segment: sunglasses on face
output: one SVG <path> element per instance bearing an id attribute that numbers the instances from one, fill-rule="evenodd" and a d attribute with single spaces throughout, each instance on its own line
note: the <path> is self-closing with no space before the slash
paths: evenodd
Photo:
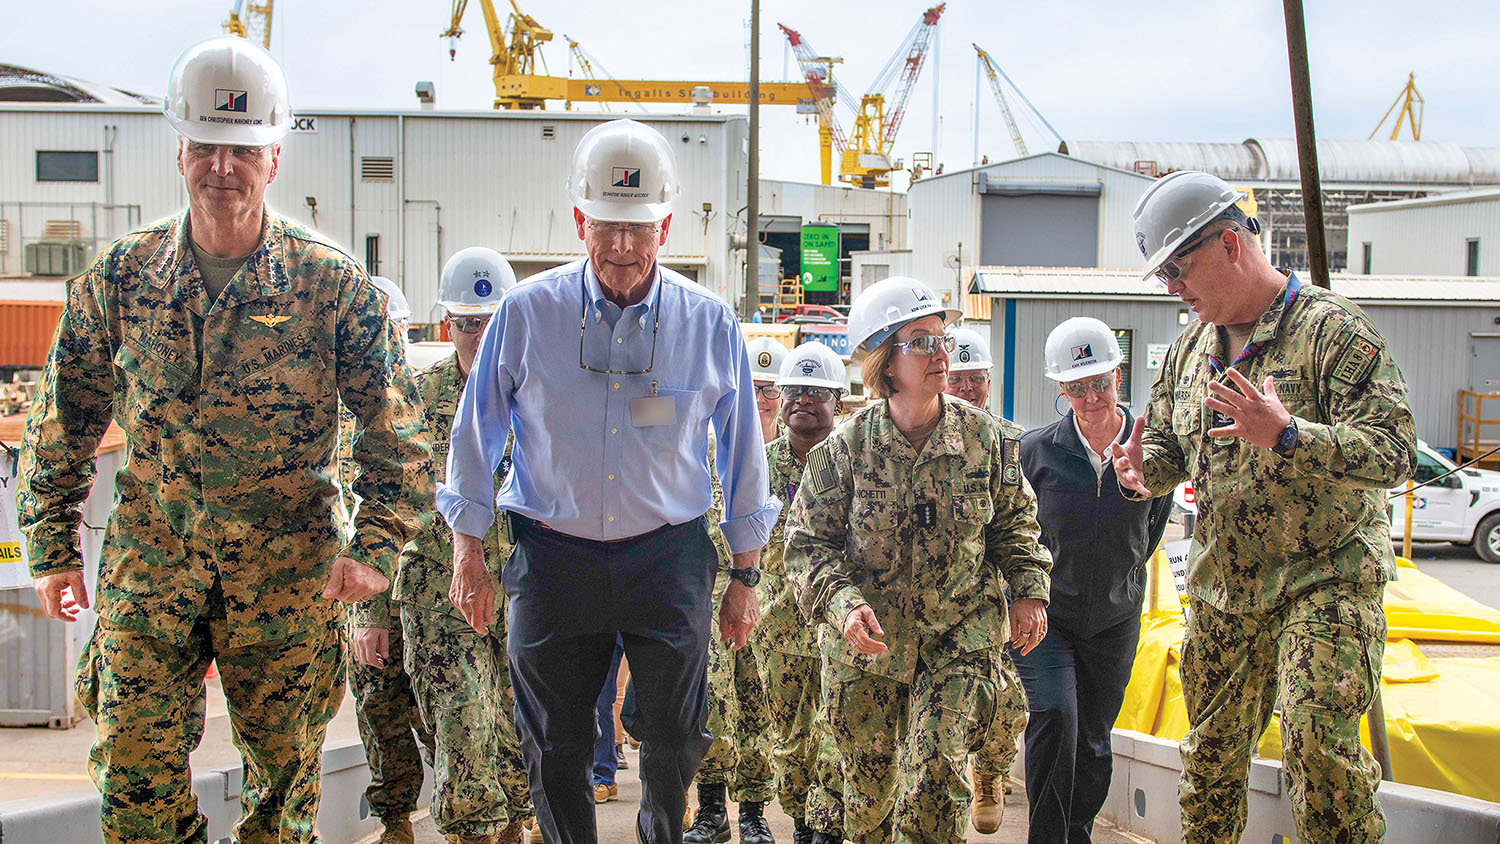
<path id="1" fill-rule="evenodd" d="M 788 400 L 794 400 L 805 395 L 811 402 L 821 403 L 830 401 L 837 397 L 837 392 L 829 388 L 807 385 L 794 385 L 781 389 L 781 395 Z"/>
<path id="2" fill-rule="evenodd" d="M 902 349 L 903 354 L 912 355 L 930 356 L 934 354 L 939 346 L 947 353 L 951 353 L 956 349 L 957 339 L 948 335 L 921 335 L 904 342 L 893 343 L 893 347 Z"/>
<path id="3" fill-rule="evenodd" d="M 1063 390 L 1069 397 L 1082 399 L 1090 392 L 1105 394 L 1115 383 L 1116 376 L 1113 372 L 1090 379 L 1070 382 L 1063 385 Z"/>
<path id="4" fill-rule="evenodd" d="M 484 316 L 448 316 L 448 322 L 455 331 L 466 334 L 481 333 L 491 317 L 486 315 Z"/>

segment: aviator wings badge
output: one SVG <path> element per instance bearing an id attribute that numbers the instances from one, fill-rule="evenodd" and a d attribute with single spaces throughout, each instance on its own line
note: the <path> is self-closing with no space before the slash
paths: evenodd
<path id="1" fill-rule="evenodd" d="M 282 323 L 291 319 L 291 316 L 265 315 L 257 315 L 249 317 L 254 321 L 261 323 L 268 327 L 273 328 Z"/>

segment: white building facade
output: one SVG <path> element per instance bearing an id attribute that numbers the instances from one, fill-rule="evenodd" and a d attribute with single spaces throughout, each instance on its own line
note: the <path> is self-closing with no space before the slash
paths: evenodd
<path id="1" fill-rule="evenodd" d="M 1352 206 L 1348 207 L 1350 272 L 1366 274 L 1417 274 L 1441 276 L 1500 276 L 1500 187 L 1440 194 L 1422 198 Z"/>

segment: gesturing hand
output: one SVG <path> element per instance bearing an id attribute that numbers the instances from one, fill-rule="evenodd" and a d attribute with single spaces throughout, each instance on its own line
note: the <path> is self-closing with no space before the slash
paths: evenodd
<path id="1" fill-rule="evenodd" d="M 389 579 L 377 570 L 347 557 L 340 557 L 335 560 L 322 596 L 348 603 L 357 603 L 385 591 L 389 586 Z"/>
<path id="2" fill-rule="evenodd" d="M 1111 443 L 1111 448 L 1116 476 L 1120 485 L 1146 497 L 1151 497 L 1152 493 L 1145 485 L 1143 471 L 1144 456 L 1142 443 L 1145 423 L 1143 418 L 1136 418 L 1127 444 Z"/>
<path id="3" fill-rule="evenodd" d="M 1292 418 L 1278 397 L 1273 377 L 1266 376 L 1261 390 L 1257 390 L 1249 380 L 1236 369 L 1231 368 L 1227 372 L 1229 378 L 1237 388 L 1237 392 L 1221 382 L 1210 382 L 1207 387 L 1213 394 L 1204 398 L 1205 406 L 1232 419 L 1232 424 L 1208 430 L 1209 437 L 1238 437 L 1262 448 L 1269 448 L 1275 445 L 1280 434 Z"/>

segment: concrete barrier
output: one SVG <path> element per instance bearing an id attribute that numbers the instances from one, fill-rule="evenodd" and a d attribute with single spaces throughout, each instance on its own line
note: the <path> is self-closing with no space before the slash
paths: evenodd
<path id="1" fill-rule="evenodd" d="M 1181 819 L 1177 795 L 1182 763 L 1177 743 L 1137 732 L 1114 730 L 1112 738 L 1114 765 L 1110 791 L 1100 816 L 1124 830 L 1162 844 L 1181 844 Z M 1382 783 L 1378 795 L 1388 823 L 1387 841 L 1398 844 L 1500 844 L 1500 805 L 1430 789 L 1393 783 Z M 1280 761 L 1256 760 L 1252 763 L 1249 784 L 1249 819 L 1242 841 L 1258 844 L 1292 844 L 1297 841 L 1289 796 L 1282 785 Z"/>
<path id="2" fill-rule="evenodd" d="M 99 824 L 100 797 L 95 790 L 89 789 L 57 795 L 0 803 L 0 844 L 103 844 Z M 381 826 L 371 814 L 363 793 L 370 779 L 364 748 L 359 741 L 342 741 L 326 747 L 322 756 L 321 797 L 318 819 L 319 836 L 324 844 L 353 844 L 378 832 Z M 193 790 L 199 801 L 199 811 L 208 819 L 209 844 L 231 844 L 231 831 L 240 814 L 241 766 L 232 766 L 202 772 L 193 777 Z M 426 805 L 431 799 L 432 772 L 426 769 L 419 805 Z"/>

